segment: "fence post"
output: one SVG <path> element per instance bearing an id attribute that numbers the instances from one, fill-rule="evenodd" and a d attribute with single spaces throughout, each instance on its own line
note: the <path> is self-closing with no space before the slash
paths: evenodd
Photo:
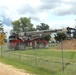
<path id="1" fill-rule="evenodd" d="M 1 48 L 1 58 L 2 56 L 2 46 L 0 46 Z"/>
<path id="2" fill-rule="evenodd" d="M 9 60 L 10 58 L 10 52 L 11 50 L 9 48 Z"/>
<path id="3" fill-rule="evenodd" d="M 20 41 L 19 44 L 19 49 L 18 47 L 19 51 L 19 63 L 21 61 L 21 57 L 20 46 Z"/>
<path id="4" fill-rule="evenodd" d="M 34 43 L 35 47 L 34 45 L 35 49 L 34 48 L 35 51 L 35 64 L 37 67 L 37 57 L 36 46 L 37 45 L 36 40 Z"/>
<path id="5" fill-rule="evenodd" d="M 61 38 L 61 44 L 62 56 L 62 69 L 64 73 L 64 52 L 62 40 Z"/>

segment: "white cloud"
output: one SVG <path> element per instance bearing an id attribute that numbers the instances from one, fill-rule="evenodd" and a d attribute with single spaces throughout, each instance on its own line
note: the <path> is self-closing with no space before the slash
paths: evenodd
<path id="1" fill-rule="evenodd" d="M 20 6 L 26 1 L 24 0 L 1 0 L 0 2 L 0 6 L 8 7 L 8 8 L 12 10 L 11 8 L 16 9 L 14 8 L 19 8 L 19 6 Z"/>
<path id="2" fill-rule="evenodd" d="M 27 0 L 27 3 L 34 8 L 40 7 L 38 6 L 41 4 L 41 0 Z M 25 2 L 26 2 L 26 1 L 25 0 Z"/>
<path id="3" fill-rule="evenodd" d="M 47 17 L 47 13 L 46 12 L 42 12 L 38 14 L 41 21 L 44 22 L 46 21 Z"/>
<path id="4" fill-rule="evenodd" d="M 18 12 L 16 11 L 21 8 L 21 6 L 27 5 L 27 8 L 28 6 L 29 5 L 34 8 L 37 8 L 40 4 L 40 0 L 31 0 L 33 1 L 29 0 L 1 0 L 0 3 L 0 7 L 4 7 L 8 9 L 5 11 L 7 15 L 8 14 L 12 16 L 11 14 L 14 14 L 14 16 L 16 12 L 16 16 Z M 28 10 L 27 11 L 30 9 L 28 7 Z M 24 8 L 25 8 L 25 7 L 24 6 Z"/>
<path id="5" fill-rule="evenodd" d="M 76 24 L 75 20 L 74 20 L 68 19 L 70 20 L 61 20 L 57 21 L 59 20 L 55 21 L 47 22 L 50 24 L 50 28 L 56 29 L 60 28 L 58 29 L 69 27 L 75 27 L 76 25 Z"/>
<path id="6" fill-rule="evenodd" d="M 59 4 L 61 5 L 59 6 L 54 9 L 52 9 L 52 13 L 56 14 L 57 15 L 67 15 L 71 13 L 69 12 L 72 7 L 72 6 L 68 4 L 62 3 L 63 4 Z"/>
<path id="7" fill-rule="evenodd" d="M 7 37 L 7 39 L 10 34 L 10 30 L 12 30 L 12 26 L 10 26 L 4 25 L 3 28 L 4 28 L 4 32 L 6 32 Z"/>
<path id="8" fill-rule="evenodd" d="M 68 15 L 68 16 L 72 14 L 75 15 L 76 15 L 76 8 L 75 10 L 76 4 L 76 0 L 1 0 L 0 3 L 0 10 L 1 10 L 0 12 L 0 16 L 3 17 L 3 20 L 7 20 L 3 22 L 5 23 L 5 24 L 10 21 L 12 20 L 18 19 L 19 17 L 23 17 L 23 16 L 27 17 L 31 17 L 31 18 L 35 24 L 36 25 L 40 22 L 49 23 L 47 24 L 51 26 L 49 27 L 55 28 L 59 28 L 65 26 L 74 26 L 74 21 L 75 17 L 73 16 L 74 18 L 69 19 L 69 16 L 66 20 L 66 16 L 64 21 L 64 19 L 57 20 L 59 19 L 51 20 L 51 18 L 57 18 L 57 16 L 61 16 L 59 17 L 63 18 L 62 16 Z M 5 25 L 5 27 L 4 25 L 5 31 L 9 32 L 12 27 L 10 26 Z M 55 16 L 51 16 L 52 14 Z M 51 17 L 49 18 L 48 18 L 49 16 Z M 8 19 L 9 21 L 7 21 Z"/>

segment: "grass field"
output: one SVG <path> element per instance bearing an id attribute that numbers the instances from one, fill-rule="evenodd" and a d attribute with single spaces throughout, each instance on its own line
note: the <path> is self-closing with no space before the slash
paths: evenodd
<path id="1" fill-rule="evenodd" d="M 20 51 L 22 50 L 15 50 L 17 51 L 11 50 L 12 51 L 8 50 L 8 49 L 7 47 L 3 47 L 1 52 L 1 49 L 0 52 L 0 56 L 1 54 L 0 61 L 5 63 L 10 64 L 18 68 L 22 68 L 29 72 L 30 72 L 37 75 L 76 75 L 76 51 L 71 50 L 73 51 L 66 50 L 68 51 L 65 51 L 64 49 L 64 72 L 63 74 L 62 65 L 62 52 L 61 50 L 57 50 L 52 47 L 47 48 L 43 49 L 30 49 L 32 48 L 25 50 Z"/>

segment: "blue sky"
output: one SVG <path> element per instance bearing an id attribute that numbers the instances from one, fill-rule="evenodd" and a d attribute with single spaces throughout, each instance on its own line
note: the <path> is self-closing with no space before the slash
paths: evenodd
<path id="1" fill-rule="evenodd" d="M 36 28 L 36 25 L 41 24 L 39 23 L 43 22 L 49 25 L 51 30 L 52 29 L 64 28 L 68 26 L 73 27 L 75 27 L 76 25 L 75 18 L 76 20 L 76 0 L 1 0 L 0 3 L 0 11 L 1 9 L 0 14 L 0 19 L 2 19 L 2 24 L 3 22 L 5 31 L 9 33 L 10 30 L 12 29 L 11 22 L 13 20 L 19 19 L 21 17 L 30 17 L 32 21 L 32 22 Z"/>

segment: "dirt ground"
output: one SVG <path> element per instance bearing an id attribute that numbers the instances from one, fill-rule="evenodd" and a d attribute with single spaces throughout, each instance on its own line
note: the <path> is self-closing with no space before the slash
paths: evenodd
<path id="1" fill-rule="evenodd" d="M 0 75 L 33 75 L 26 72 L 25 74 L 25 71 L 20 69 L 17 69 L 9 65 L 8 65 L 1 63 L 0 64 Z"/>

